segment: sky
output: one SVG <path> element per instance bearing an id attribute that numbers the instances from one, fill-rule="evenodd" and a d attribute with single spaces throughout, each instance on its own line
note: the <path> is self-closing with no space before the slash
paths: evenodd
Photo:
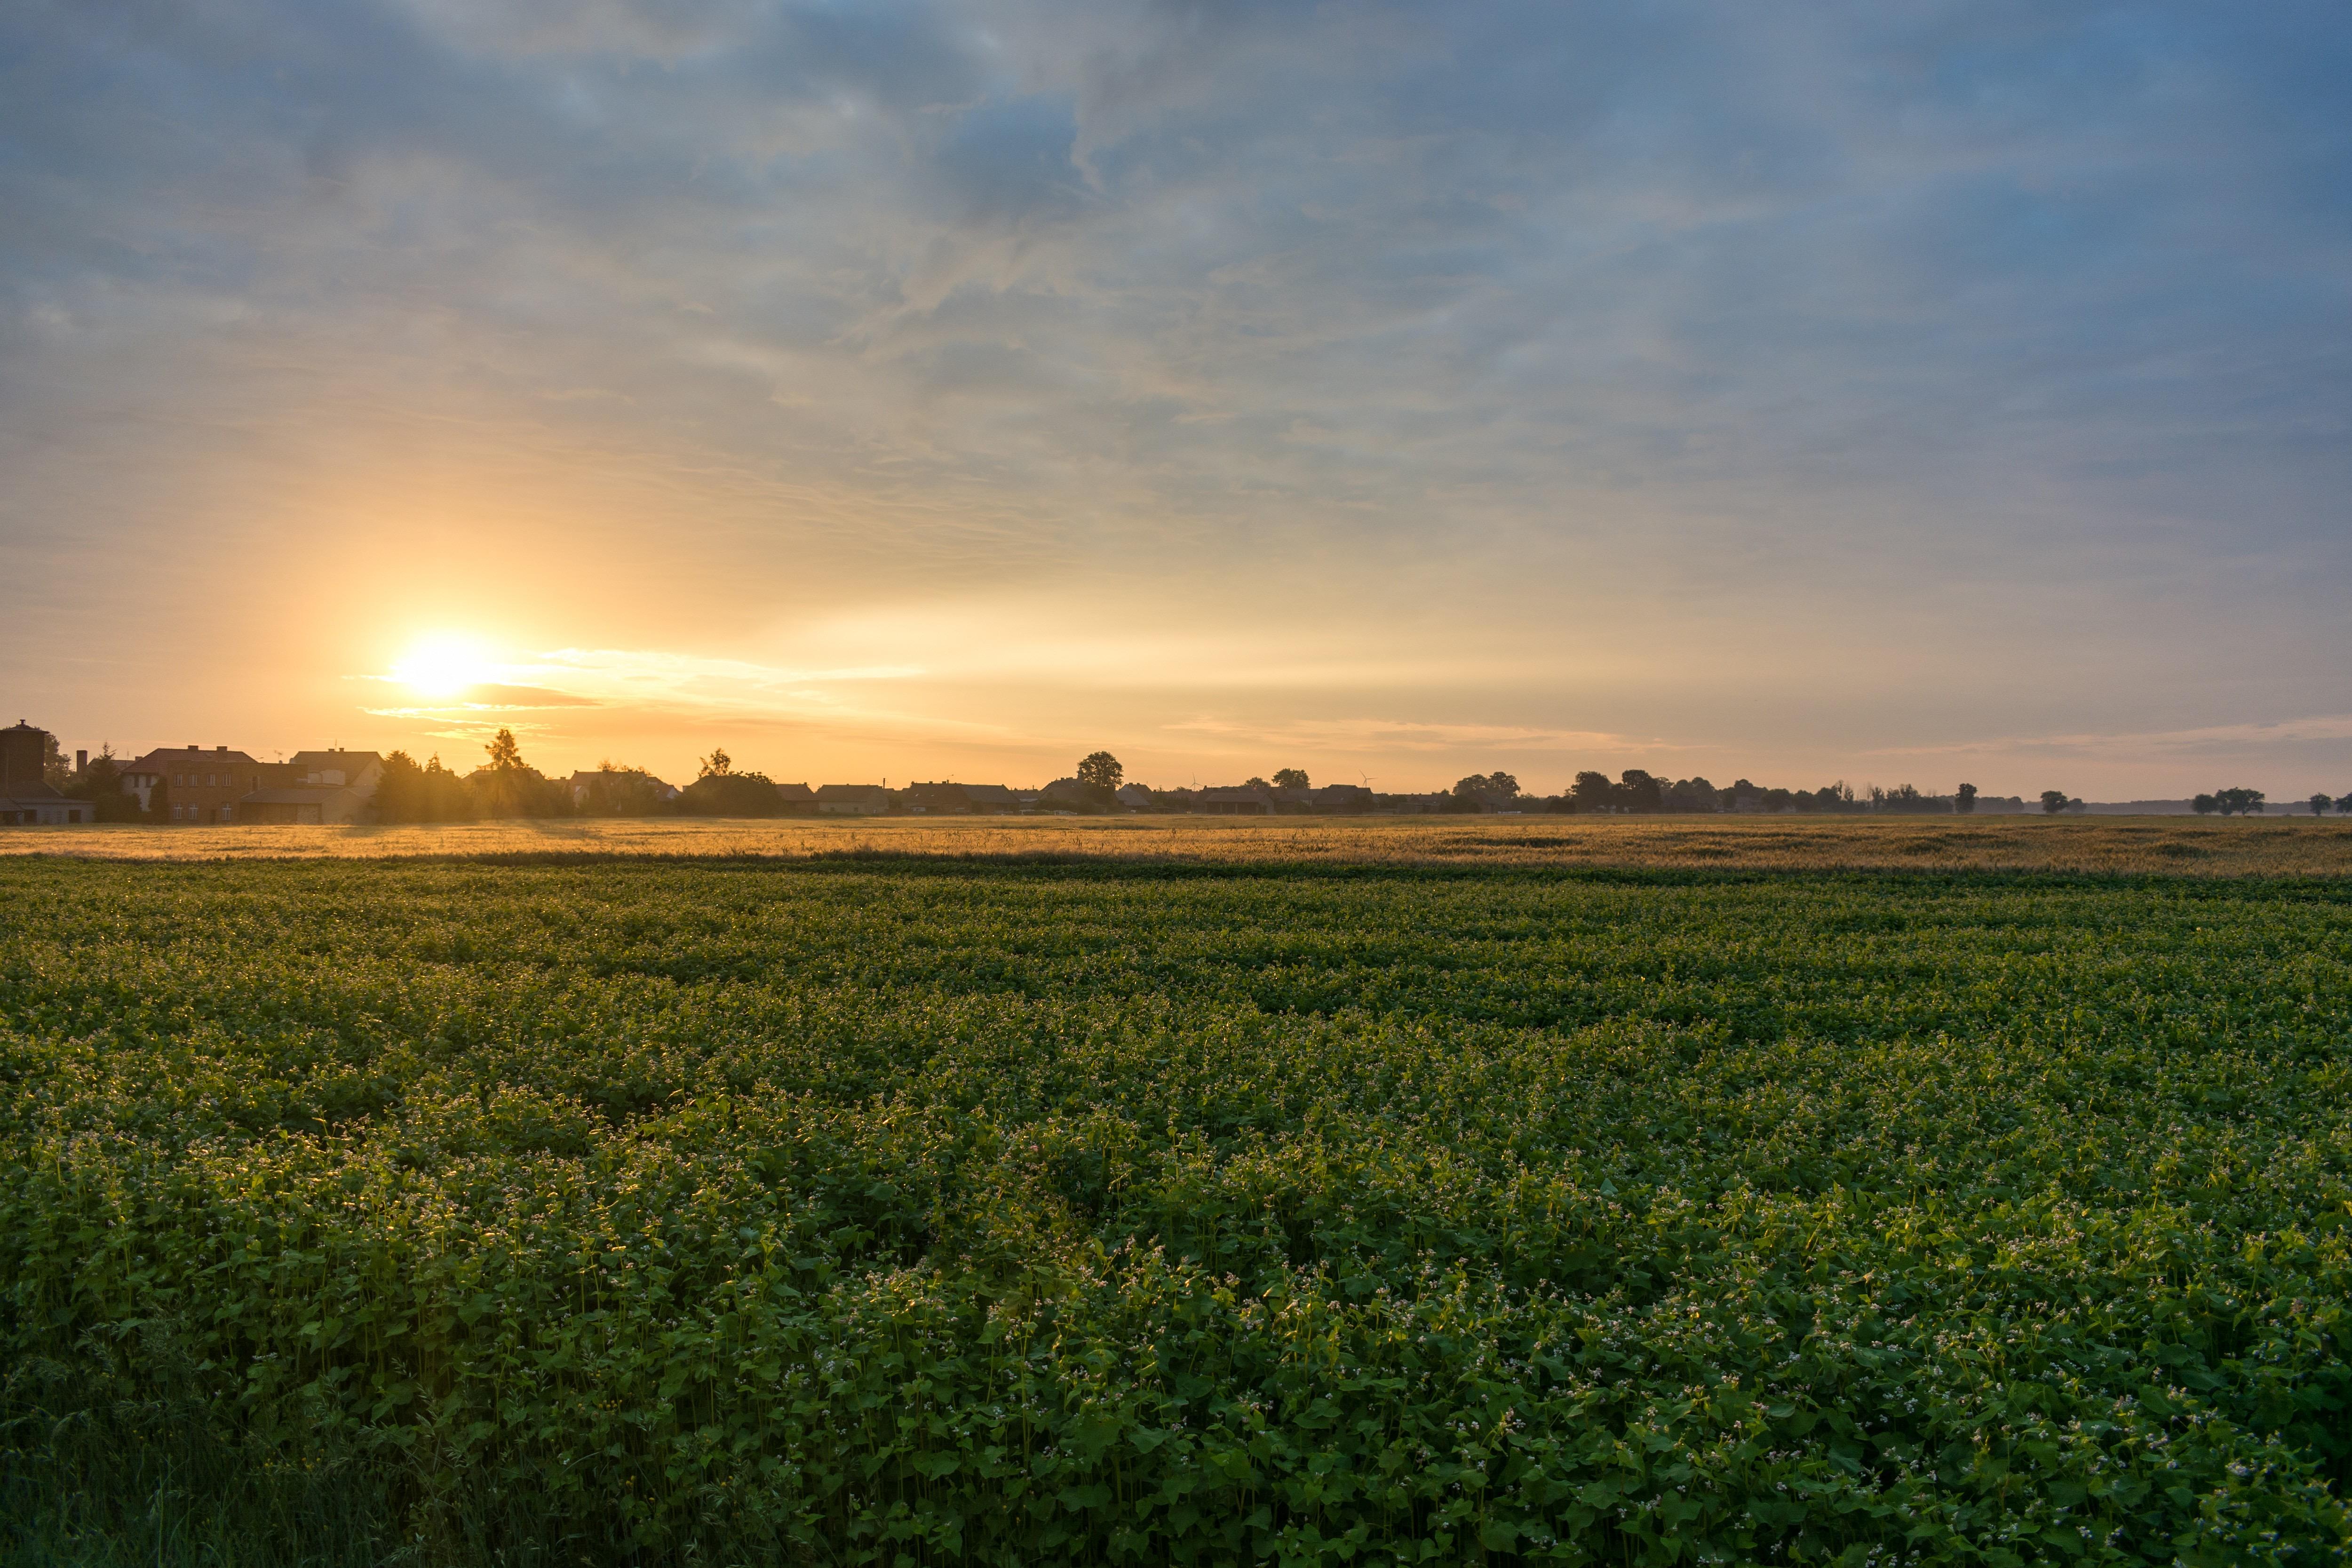
<path id="1" fill-rule="evenodd" d="M 2246 784 L 2280 798 L 2352 785 L 2352 12 L 2336 4 L 772 4 L 744 0 L 12 0 L 0 20 L 0 700 L 74 746 L 400 747 L 470 764 L 500 724 L 550 773 L 618 760 L 682 782 L 712 748 L 787 782 L 1044 782 L 1106 746 L 1147 784 L 1226 783 L 1281 767 L 1402 791 L 1500 768 L 1549 793 L 1588 767 L 1809 787 L 1830 780 L 2129 800 Z"/>

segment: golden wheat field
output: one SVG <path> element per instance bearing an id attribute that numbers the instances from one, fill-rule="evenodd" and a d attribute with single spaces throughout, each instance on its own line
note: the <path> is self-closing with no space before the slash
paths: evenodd
<path id="1" fill-rule="evenodd" d="M 672 858 L 751 857 L 793 859 L 866 854 L 950 857 L 1613 868 L 1714 868 L 1781 870 L 1919 869 L 2337 877 L 2352 875 L 2352 824 L 2300 818 L 2216 820 L 2189 817 L 2034 818 L 1570 817 L 1227 818 L 1131 816 L 1119 818 L 568 819 L 399 826 L 23 827 L 0 834 L 0 852 L 143 861 L 570 855 Z"/>

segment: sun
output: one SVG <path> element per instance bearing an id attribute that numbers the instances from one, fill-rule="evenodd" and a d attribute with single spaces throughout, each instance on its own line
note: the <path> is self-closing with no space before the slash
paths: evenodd
<path id="1" fill-rule="evenodd" d="M 418 694 L 429 698 L 453 698 L 490 679 L 492 668 L 478 640 L 456 635 L 437 635 L 419 640 L 393 667 L 393 677 Z"/>

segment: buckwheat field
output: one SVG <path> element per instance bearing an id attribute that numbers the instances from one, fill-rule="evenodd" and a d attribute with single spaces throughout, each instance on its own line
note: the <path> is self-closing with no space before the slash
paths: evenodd
<path id="1" fill-rule="evenodd" d="M 2332 1563 L 2352 1551 L 2352 885 L 2333 876 L 1868 866 L 1577 865 L 1398 858 L 0 860 L 0 1442 L 8 1562 L 986 1563 Z"/>

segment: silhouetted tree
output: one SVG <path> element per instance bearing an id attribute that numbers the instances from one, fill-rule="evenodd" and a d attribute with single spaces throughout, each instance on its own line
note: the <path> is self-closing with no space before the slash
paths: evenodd
<path id="1" fill-rule="evenodd" d="M 1656 813 L 1662 807 L 1662 790 L 1660 782 L 1643 770 L 1629 769 L 1622 773 L 1619 783 L 1612 790 L 1612 799 L 1622 810 L 1638 813 Z"/>
<path id="2" fill-rule="evenodd" d="M 2191 802 L 2192 812 L 2200 816 L 2211 815 L 2219 810 L 2219 802 L 2213 794 L 2199 794 Z"/>
<path id="3" fill-rule="evenodd" d="M 166 824 L 172 820 L 169 778 L 167 774 L 158 777 L 148 792 L 145 819 L 149 824 Z"/>
<path id="4" fill-rule="evenodd" d="M 1102 791 L 1115 791 L 1123 780 L 1123 768 L 1118 759 L 1107 751 L 1097 751 L 1081 761 L 1075 773 L 1080 783 Z"/>
<path id="5" fill-rule="evenodd" d="M 2266 808 L 2266 794 L 2263 791 L 2241 787 L 2217 791 L 2214 797 L 2220 811 L 2225 816 L 2242 814 L 2252 815 L 2262 814 Z"/>
<path id="6" fill-rule="evenodd" d="M 1297 768 L 1284 768 L 1277 771 L 1273 778 L 1273 785 L 1276 789 L 1306 791 L 1311 787 L 1308 774 L 1305 770 Z"/>
<path id="7" fill-rule="evenodd" d="M 2352 793 L 2348 793 L 2345 795 L 2337 798 L 2335 803 L 2337 813 L 2344 816 L 2352 816 Z"/>
<path id="8" fill-rule="evenodd" d="M 2070 797 L 2062 790 L 2045 790 L 2040 796 L 2041 804 L 2045 815 L 2054 815 L 2065 811 L 2070 804 Z"/>
<path id="9" fill-rule="evenodd" d="M 2315 816 L 2323 816 L 2327 812 L 2333 804 L 2332 798 L 2325 793 L 2316 793 L 2309 798 L 2308 804 Z"/>
<path id="10" fill-rule="evenodd" d="M 600 763 L 596 771 L 585 782 L 583 794 L 575 809 L 585 815 L 605 816 L 642 816 L 658 812 L 663 805 L 656 782 L 645 769 L 614 763 L 608 759 Z"/>
<path id="11" fill-rule="evenodd" d="M 89 760 L 87 767 L 72 773 L 62 794 L 91 803 L 94 820 L 100 823 L 137 822 L 142 818 L 137 796 L 124 793 L 121 784 L 122 768 L 110 743 L 102 743 L 99 752 Z"/>
<path id="12" fill-rule="evenodd" d="M 1662 809 L 1671 813 L 1712 813 L 1719 808 L 1719 794 L 1708 780 L 1701 776 L 1675 783 L 1662 790 Z"/>
<path id="13" fill-rule="evenodd" d="M 501 727 L 486 748 L 489 763 L 469 781 L 478 815 L 490 817 L 541 817 L 566 814 L 572 805 L 567 792 L 524 762 L 512 730 Z"/>
<path id="14" fill-rule="evenodd" d="M 1519 783 L 1512 773 L 1499 770 L 1490 773 L 1467 775 L 1456 782 L 1450 793 L 1452 799 L 1448 810 L 1476 811 L 1505 809 L 1514 806 L 1520 794 Z"/>
<path id="15" fill-rule="evenodd" d="M 1978 787 L 1971 783 L 1961 783 L 1957 787 L 1954 806 L 1955 813 L 1962 815 L 1974 814 L 1977 805 Z"/>
<path id="16" fill-rule="evenodd" d="M 770 776 L 756 771 L 738 771 L 724 747 L 714 747 L 713 752 L 700 761 L 697 779 L 679 793 L 676 809 L 695 816 L 765 817 L 782 815 L 785 805 Z"/>
<path id="17" fill-rule="evenodd" d="M 1589 770 L 1577 773 L 1569 795 L 1578 812 L 1602 812 L 1614 809 L 1613 786 L 1604 773 Z"/>

